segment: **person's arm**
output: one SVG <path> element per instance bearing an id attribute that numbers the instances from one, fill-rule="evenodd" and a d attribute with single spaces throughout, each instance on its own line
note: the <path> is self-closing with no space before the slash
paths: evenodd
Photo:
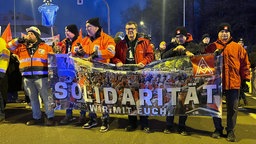
<path id="1" fill-rule="evenodd" d="M 144 47 L 145 53 L 145 58 L 144 56 L 143 60 L 138 63 L 139 67 L 143 67 L 148 64 L 152 62 L 154 59 L 154 53 L 152 45 L 151 45 L 149 40 L 143 42 L 147 43 L 143 46 L 146 46 Z"/>

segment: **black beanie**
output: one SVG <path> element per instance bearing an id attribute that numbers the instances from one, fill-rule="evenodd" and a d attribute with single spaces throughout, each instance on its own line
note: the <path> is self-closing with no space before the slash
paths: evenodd
<path id="1" fill-rule="evenodd" d="M 180 26 L 176 28 L 175 32 L 175 36 L 178 35 L 183 34 L 181 35 L 187 36 L 187 31 L 185 27 L 181 26 Z"/>
<path id="2" fill-rule="evenodd" d="M 231 32 L 231 27 L 229 23 L 221 23 L 218 27 L 218 32 L 217 30 L 218 33 L 223 30 L 226 30 L 230 32 L 231 34 L 232 30 Z"/>
<path id="3" fill-rule="evenodd" d="M 79 32 L 77 26 L 74 24 L 72 24 L 65 27 L 65 29 L 66 29 L 72 33 L 76 36 L 80 35 L 79 34 Z"/>
<path id="4" fill-rule="evenodd" d="M 99 18 L 92 18 L 86 21 L 86 23 L 88 23 L 92 25 L 97 27 L 101 27 L 99 22 Z"/>
<path id="5" fill-rule="evenodd" d="M 211 38 L 209 37 L 211 36 L 207 33 L 203 35 L 201 40 L 202 40 L 207 37 Z"/>

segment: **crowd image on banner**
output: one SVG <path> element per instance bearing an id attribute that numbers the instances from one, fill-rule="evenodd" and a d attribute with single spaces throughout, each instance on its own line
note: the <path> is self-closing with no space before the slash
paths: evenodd
<path id="1" fill-rule="evenodd" d="M 217 72 L 206 74 L 207 70 L 200 70 L 206 73 L 201 76 L 193 76 L 195 75 L 192 71 L 192 66 L 188 57 L 171 59 L 155 64 L 151 67 L 150 65 L 144 69 L 136 71 L 119 70 L 112 66 L 101 64 L 96 65 L 102 67 L 95 67 L 88 63 L 88 61 L 77 61 L 66 55 L 57 54 L 48 56 L 50 57 L 49 68 L 51 80 L 52 96 L 56 101 L 56 105 L 55 109 L 66 109 L 69 104 L 72 103 L 74 109 L 84 108 L 89 111 L 101 112 L 105 110 L 112 114 L 153 115 L 160 115 L 164 116 L 169 115 L 215 115 L 220 117 L 221 111 L 221 100 L 220 95 L 221 87 L 219 87 L 220 83 L 220 76 Z M 65 76 L 60 72 L 64 70 L 66 71 Z M 166 71 L 166 67 L 168 68 L 169 65 L 169 71 Z M 205 56 L 200 59 L 207 58 L 207 56 Z M 209 58 L 208 61 L 213 62 Z M 200 63 L 199 59 L 196 63 Z M 70 64 L 74 64 L 71 68 Z"/>

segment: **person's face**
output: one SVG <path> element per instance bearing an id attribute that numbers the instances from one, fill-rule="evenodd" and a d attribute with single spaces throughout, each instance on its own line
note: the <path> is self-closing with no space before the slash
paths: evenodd
<path id="1" fill-rule="evenodd" d="M 243 41 L 239 41 L 238 44 L 240 44 L 243 48 L 244 46 L 244 42 Z"/>
<path id="2" fill-rule="evenodd" d="M 99 28 L 100 27 L 96 27 L 88 23 L 86 23 L 86 29 L 87 33 L 90 37 L 94 37 Z"/>
<path id="3" fill-rule="evenodd" d="M 203 40 L 204 45 L 205 44 L 209 44 L 210 40 L 210 38 L 209 37 L 205 37 Z"/>
<path id="4" fill-rule="evenodd" d="M 184 44 L 186 41 L 187 37 L 181 34 L 180 35 L 176 35 L 175 39 L 176 37 L 176 42 L 179 44 Z"/>
<path id="5" fill-rule="evenodd" d="M 66 38 L 71 39 L 75 36 L 74 34 L 67 29 L 65 29 L 65 32 Z"/>
<path id="6" fill-rule="evenodd" d="M 222 30 L 218 33 L 218 37 L 221 41 L 225 41 L 229 40 L 230 36 L 230 32 L 226 30 Z"/>
<path id="7" fill-rule="evenodd" d="M 126 33 L 127 36 L 130 41 L 133 41 L 136 37 L 137 33 L 137 29 L 135 25 L 133 24 L 131 25 L 126 25 L 125 29 Z"/>
<path id="8" fill-rule="evenodd" d="M 25 35 L 25 40 L 26 38 L 29 43 L 33 43 L 37 41 L 37 39 L 33 32 L 28 32 L 26 36 Z"/>

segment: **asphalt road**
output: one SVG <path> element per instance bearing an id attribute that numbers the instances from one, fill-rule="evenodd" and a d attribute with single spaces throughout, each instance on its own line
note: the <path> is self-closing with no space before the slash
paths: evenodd
<path id="1" fill-rule="evenodd" d="M 89 130 L 83 129 L 79 126 L 75 126 L 75 122 L 68 125 L 59 125 L 56 123 L 56 126 L 48 127 L 42 125 L 30 126 L 26 126 L 25 122 L 31 118 L 31 109 L 25 108 L 26 104 L 22 103 L 8 103 L 6 109 L 6 120 L 0 123 L 0 144 L 165 144 L 169 143 L 176 144 L 219 144 L 228 143 L 225 138 L 217 139 L 211 138 L 211 134 L 214 130 L 214 129 L 211 117 L 201 116 L 190 116 L 186 122 L 190 136 L 182 136 L 178 133 L 164 134 L 163 130 L 165 127 L 165 117 L 150 117 L 150 126 L 153 132 L 151 133 L 145 133 L 139 129 L 133 132 L 125 132 L 124 129 L 127 123 L 127 116 L 121 115 L 111 115 L 110 124 L 110 131 L 103 133 L 99 132 L 100 127 L 96 127 Z M 236 127 L 237 144 L 256 144 L 256 96 L 252 96 L 247 94 L 247 98 L 250 105 L 239 108 L 239 114 Z M 64 110 L 54 112 L 56 115 L 56 122 L 61 120 L 65 114 Z M 226 113 L 224 107 L 223 118 L 223 125 L 226 125 Z M 79 116 L 79 111 L 74 111 L 75 116 Z M 175 124 L 179 120 L 175 117 Z"/>

